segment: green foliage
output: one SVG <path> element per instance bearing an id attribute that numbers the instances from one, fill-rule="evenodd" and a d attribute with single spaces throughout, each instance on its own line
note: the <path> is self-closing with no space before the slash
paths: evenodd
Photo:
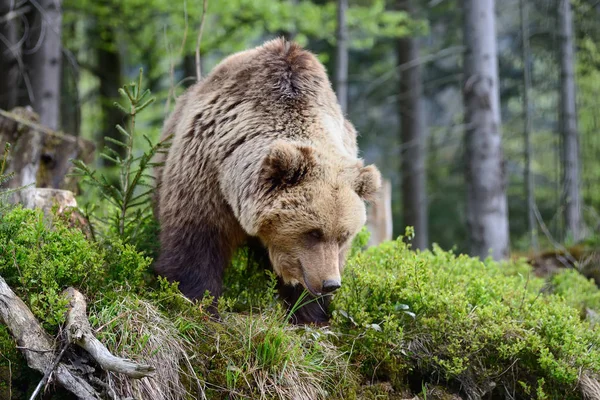
<path id="1" fill-rule="evenodd" d="M 528 269 L 521 265 L 512 268 L 487 260 L 483 262 L 436 248 L 431 252 L 412 252 L 400 239 L 359 254 L 347 267 L 343 286 L 335 296 L 334 327 L 347 335 L 339 344 L 349 352 L 364 374 L 401 385 L 410 370 L 427 379 L 459 383 L 466 393 L 472 395 L 489 391 L 493 387 L 526 397 L 539 395 L 543 392 L 550 398 L 580 398 L 575 392 L 582 371 L 600 373 L 600 331 L 591 329 L 588 323 L 581 321 L 577 310 L 569 306 L 560 295 L 540 294 L 545 282 L 527 273 L 514 273 Z"/>
<path id="2" fill-rule="evenodd" d="M 566 269 L 552 276 L 551 281 L 553 292 L 564 299 L 567 304 L 580 311 L 585 315 L 585 308 L 589 308 L 596 311 L 600 311 L 600 290 L 594 281 L 583 276 L 577 270 L 571 269 Z"/>
<path id="3" fill-rule="evenodd" d="M 81 231 L 69 227 L 68 222 L 64 217 L 54 217 L 51 222 L 45 220 L 41 210 L 28 210 L 17 207 L 4 215 L 0 225 L 0 274 L 15 291 L 28 305 L 34 314 L 50 332 L 54 332 L 63 321 L 67 303 L 60 293 L 69 286 L 76 287 L 93 299 L 118 287 L 125 286 L 135 292 L 140 291 L 145 285 L 145 277 L 151 260 L 142 255 L 132 246 L 116 239 L 101 244 L 89 242 Z"/>
<path id="4" fill-rule="evenodd" d="M 231 264 L 226 271 L 224 281 L 224 298 L 220 301 L 225 303 L 221 307 L 231 311 L 247 311 L 253 308 L 263 309 L 275 306 L 277 302 L 276 298 L 277 290 L 276 291 L 277 278 L 274 274 L 268 267 L 267 260 L 263 260 L 255 254 L 251 248 L 245 247 L 238 250 L 234 256 Z"/>
<path id="5" fill-rule="evenodd" d="M 140 244 L 152 242 L 152 237 L 157 228 L 152 214 L 151 193 L 155 190 L 152 183 L 153 177 L 149 174 L 150 169 L 159 165 L 151 160 L 158 154 L 165 153 L 168 146 L 168 138 L 155 144 L 145 135 L 142 136 L 147 142 L 149 149 L 138 156 L 135 155 L 134 142 L 136 123 L 136 116 L 153 102 L 155 98 L 148 98 L 150 93 L 149 89 L 142 91 L 142 70 L 140 70 L 138 81 L 125 86 L 119 91 L 122 97 L 130 104 L 126 107 L 118 103 L 114 103 L 129 119 L 129 131 L 118 124 L 116 129 L 125 137 L 126 143 L 106 136 L 106 140 L 125 150 L 125 155 L 122 159 L 118 152 L 107 146 L 101 156 L 119 166 L 117 184 L 110 177 L 91 168 L 79 160 L 73 160 L 75 167 L 75 175 L 81 177 L 83 183 L 98 191 L 101 198 L 105 203 L 102 208 L 102 216 L 92 213 L 95 217 L 93 221 L 101 226 L 99 232 L 105 236 L 115 235 L 126 243 Z"/>

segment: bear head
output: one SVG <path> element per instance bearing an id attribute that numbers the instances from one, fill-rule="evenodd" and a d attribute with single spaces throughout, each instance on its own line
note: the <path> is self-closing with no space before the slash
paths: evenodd
<path id="1" fill-rule="evenodd" d="M 295 285 L 300 284 L 315 296 L 332 292 L 340 287 L 345 258 L 353 239 L 366 222 L 365 200 L 370 200 L 381 186 L 380 173 L 374 165 L 363 166 L 362 161 L 355 159 L 346 159 L 320 152 L 314 146 L 288 141 L 278 140 L 271 145 L 262 163 L 261 185 L 264 189 L 264 207 L 259 223 L 258 236 L 266 247 L 275 272 L 287 284 Z"/>

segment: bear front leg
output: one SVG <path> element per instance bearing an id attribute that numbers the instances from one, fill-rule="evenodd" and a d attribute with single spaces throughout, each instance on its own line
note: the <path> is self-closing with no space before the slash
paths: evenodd
<path id="1" fill-rule="evenodd" d="M 290 321 L 295 324 L 308 324 L 313 323 L 318 325 L 327 324 L 329 320 L 329 315 L 328 311 L 331 297 L 327 295 L 316 297 L 310 294 L 306 295 L 299 301 L 302 294 L 305 290 L 303 286 L 299 284 L 295 286 L 287 285 L 279 280 L 278 290 L 281 297 L 288 310 L 292 311 L 296 306 L 296 310 L 290 315 Z"/>
<path id="2" fill-rule="evenodd" d="M 162 227 L 161 236 L 161 247 L 160 254 L 156 263 L 155 270 L 158 274 L 165 277 L 171 282 L 175 281 L 179 282 L 179 289 L 187 297 L 193 300 L 201 300 L 207 291 L 214 299 L 213 306 L 222 293 L 224 271 L 231 259 L 235 246 L 231 237 L 217 227 L 206 224 L 196 224 L 192 226 L 186 226 L 184 230 L 180 225 L 176 229 L 168 226 Z"/>

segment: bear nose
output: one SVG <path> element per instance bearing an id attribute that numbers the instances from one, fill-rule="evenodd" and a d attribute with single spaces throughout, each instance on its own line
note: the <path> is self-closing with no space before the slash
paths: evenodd
<path id="1" fill-rule="evenodd" d="M 331 293 L 341 287 L 341 282 L 338 280 L 324 280 L 322 284 L 322 291 L 325 293 Z"/>

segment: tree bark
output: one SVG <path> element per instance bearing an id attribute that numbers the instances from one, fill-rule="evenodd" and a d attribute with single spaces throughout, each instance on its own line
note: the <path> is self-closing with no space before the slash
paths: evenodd
<path id="1" fill-rule="evenodd" d="M 337 41 L 336 54 L 336 62 L 335 85 L 338 101 L 341 107 L 343 113 L 347 113 L 348 90 L 347 86 L 348 72 L 348 38 L 346 16 L 348 5 L 348 0 L 337 0 L 337 22 L 336 37 Z"/>
<path id="2" fill-rule="evenodd" d="M 406 37 L 398 40 L 397 47 L 398 64 L 410 66 L 401 72 L 398 108 L 400 120 L 402 153 L 402 205 L 404 224 L 408 226 L 413 226 L 415 230 L 415 236 L 413 240 L 413 247 L 424 250 L 428 245 L 428 219 L 426 157 L 426 143 L 427 131 L 423 98 L 423 91 L 421 65 L 418 61 L 419 55 L 419 46 L 417 40 L 411 37 Z M 414 11 L 411 0 L 399 0 L 397 4 L 399 9 L 413 15 Z"/>
<path id="3" fill-rule="evenodd" d="M 463 92 L 465 109 L 466 143 L 467 222 L 470 235 L 472 255 L 484 258 L 491 252 L 492 257 L 497 260 L 507 258 L 509 254 L 509 238 L 506 187 L 505 182 L 499 102 L 497 46 L 496 40 L 494 0 L 463 0 L 464 18 L 463 34 L 466 50 L 464 62 L 464 72 L 465 82 Z"/>
<path id="4" fill-rule="evenodd" d="M 522 41 L 523 81 L 523 109 L 524 131 L 524 189 L 526 201 L 527 217 L 527 226 L 530 237 L 530 241 L 531 247 L 536 251 L 538 247 L 537 240 L 536 225 L 534 213 L 535 202 L 534 195 L 534 183 L 531 168 L 532 149 L 531 142 L 531 132 L 532 128 L 531 119 L 531 110 L 532 106 L 530 98 L 531 80 L 531 62 L 529 29 L 528 6 L 525 0 L 520 0 L 520 18 Z"/>
<path id="5" fill-rule="evenodd" d="M 0 71 L 2 71 L 2 77 L 0 80 L 0 109 L 8 110 L 17 106 L 18 96 L 18 84 L 20 72 L 18 62 L 18 57 L 20 57 L 20 49 L 17 45 L 18 41 L 18 31 L 16 22 L 18 19 L 17 11 L 13 8 L 14 2 L 10 0 L 0 0 Z"/>
<path id="6" fill-rule="evenodd" d="M 573 30 L 573 19 L 570 0 L 559 0 L 558 19 L 560 42 L 560 106 L 559 117 L 563 146 L 563 198 L 564 216 L 567 233 L 572 235 L 575 241 L 582 239 L 582 208 L 580 190 L 579 141 L 577 123 L 576 96 L 576 87 L 574 70 L 575 56 Z"/>
<path id="7" fill-rule="evenodd" d="M 60 101 L 62 49 L 61 43 L 62 31 L 62 17 L 61 0 L 39 0 L 30 15 L 30 24 L 31 28 L 27 42 L 26 54 L 25 59 L 31 81 L 33 98 L 32 103 L 33 108 L 39 115 L 41 124 L 55 130 L 58 129 L 60 117 Z"/>
<path id="8" fill-rule="evenodd" d="M 81 118 L 81 102 L 79 96 L 79 83 L 80 77 L 79 68 L 76 64 L 77 55 L 73 54 L 71 59 L 66 57 L 62 63 L 61 68 L 61 95 L 60 113 L 61 121 L 60 125 L 62 130 L 74 136 L 80 136 Z M 63 39 L 65 43 L 76 38 L 76 22 L 71 22 L 63 27 Z"/>

